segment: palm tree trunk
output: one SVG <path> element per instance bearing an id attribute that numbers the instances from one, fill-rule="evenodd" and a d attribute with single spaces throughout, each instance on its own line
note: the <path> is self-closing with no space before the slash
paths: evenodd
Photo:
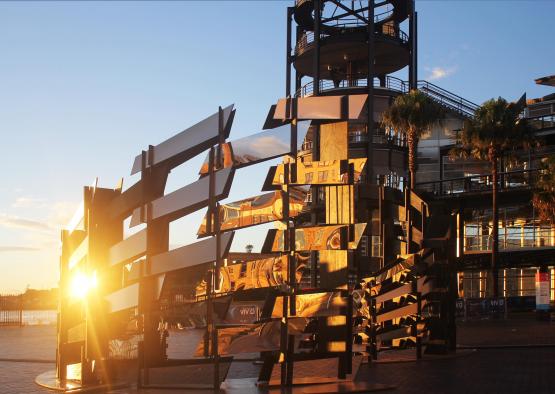
<path id="1" fill-rule="evenodd" d="M 415 184 L 415 179 L 416 157 L 416 150 L 417 146 L 416 135 L 416 130 L 410 130 L 407 134 L 408 154 L 409 179 L 409 186 L 411 190 L 414 190 Z"/>
<path id="2" fill-rule="evenodd" d="M 493 155 L 491 161 L 492 183 L 492 223 L 492 241 L 491 264 L 492 283 L 493 297 L 498 297 L 498 247 L 498 233 L 499 217 L 497 197 L 498 197 L 498 178 L 497 155 Z"/>

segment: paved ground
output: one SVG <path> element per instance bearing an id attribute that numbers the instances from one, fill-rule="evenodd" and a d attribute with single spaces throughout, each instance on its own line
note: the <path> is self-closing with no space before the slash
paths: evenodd
<path id="1" fill-rule="evenodd" d="M 427 392 L 438 393 L 553 393 L 555 389 L 555 348 L 549 348 L 539 349 L 529 348 L 511 349 L 480 350 L 471 355 L 442 360 L 392 364 L 375 364 L 369 367 L 362 368 L 357 378 L 362 380 L 390 384 L 397 386 L 396 392 L 405 393 L 423 393 Z"/>
<path id="2" fill-rule="evenodd" d="M 458 324 L 458 337 L 457 341 L 460 346 L 483 346 L 536 345 L 555 344 L 555 323 L 551 323 L 543 321 L 537 321 L 533 313 L 512 314 L 507 320 L 489 320 L 462 322 Z"/>
<path id="3" fill-rule="evenodd" d="M 555 392 L 555 324 L 534 321 L 533 316 L 519 315 L 508 320 L 469 322 L 459 324 L 458 336 L 459 344 L 469 346 L 478 346 L 484 348 L 458 357 L 428 361 L 388 364 L 362 365 L 357 380 L 396 386 L 396 392 L 407 393 L 433 392 L 438 393 L 480 393 Z M 41 362 L 55 359 L 55 326 L 35 326 L 20 328 L 0 328 L 0 394 L 45 393 L 33 383 L 38 374 L 54 368 L 54 364 Z M 196 347 L 198 333 L 176 332 L 171 337 L 169 354 L 178 358 Z M 233 362 L 227 378 L 252 378 L 257 376 L 259 366 L 249 361 Z M 507 348 L 487 348 L 508 345 L 535 345 L 534 347 Z M 148 394 L 159 393 L 155 390 L 143 391 Z M 552 345 L 545 348 L 536 345 Z M 124 390 L 118 393 L 130 392 Z"/>

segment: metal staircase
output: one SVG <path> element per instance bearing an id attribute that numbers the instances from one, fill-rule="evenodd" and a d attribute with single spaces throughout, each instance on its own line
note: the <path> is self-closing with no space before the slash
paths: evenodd
<path id="1" fill-rule="evenodd" d="M 438 86 L 427 81 L 421 80 L 417 84 L 418 89 L 424 93 L 429 97 L 440 104 L 464 116 L 469 118 L 474 116 L 475 112 L 480 106 Z"/>

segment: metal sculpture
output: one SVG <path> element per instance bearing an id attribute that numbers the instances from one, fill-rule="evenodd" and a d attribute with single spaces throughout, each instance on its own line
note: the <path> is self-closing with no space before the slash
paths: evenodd
<path id="1" fill-rule="evenodd" d="M 97 386 L 136 381 L 139 387 L 220 388 L 235 353 L 260 352 L 263 362 L 258 379 L 258 387 L 348 381 L 354 376 L 363 357 L 375 357 L 382 347 L 415 344 L 420 357 L 424 337 L 429 337 L 428 345 L 449 346 L 455 342 L 446 336 L 450 303 L 441 289 L 449 288 L 451 255 L 440 250 L 454 250 L 451 246 L 452 221 L 449 215 L 439 214 L 410 189 L 398 190 L 382 183 L 386 176 L 405 173 L 403 145 L 374 146 L 375 122 L 391 97 L 401 93 L 387 85 L 385 75 L 410 64 L 410 84 L 415 86 L 415 36 L 411 31 L 411 42 L 399 29 L 399 23 L 409 17 L 413 28 L 415 15 L 412 1 L 391 0 L 392 13 L 374 16 L 374 4 L 325 17 L 320 0 L 306 0 L 288 8 L 288 57 L 286 96 L 270 108 L 262 132 L 227 143 L 235 112 L 231 105 L 134 158 L 131 174 L 141 173 L 141 180 L 127 190 L 86 187 L 80 228 L 64 231 L 60 275 L 61 298 L 59 312 L 57 372 L 52 378 L 60 388 Z M 238 169 L 278 157 L 284 162 L 270 168 L 262 189 L 266 194 L 231 203 L 219 204 L 228 196 L 233 178 Z M 185 360 L 167 359 L 166 348 L 168 323 L 206 328 L 195 353 Z M 169 223 L 204 207 L 208 211 L 197 233 L 200 241 L 169 251 Z M 229 251 L 234 231 L 272 221 L 277 227 L 268 232 L 261 254 L 234 254 Z M 170 170 L 208 149 L 208 155 L 199 172 L 200 179 L 167 195 L 163 190 Z M 80 299 L 68 298 L 68 288 L 80 277 L 86 294 Z M 123 222 L 130 217 L 130 227 L 144 226 L 133 235 L 123 239 Z M 297 98 L 290 95 L 292 64 L 297 70 Z M 291 46 L 291 24 L 293 16 L 298 25 L 294 57 Z M 311 98 L 300 85 L 302 76 L 312 76 Z M 353 27 L 341 28 L 336 21 L 355 16 L 359 21 Z M 333 81 L 333 88 L 323 96 L 323 77 Z M 351 52 L 352 58 L 338 57 L 336 45 Z M 380 77 L 379 95 L 374 93 L 374 72 Z M 236 311 L 248 306 L 248 313 L 238 318 Z M 330 64 L 324 68 L 320 55 Z M 366 86 L 356 82 L 366 77 Z"/>

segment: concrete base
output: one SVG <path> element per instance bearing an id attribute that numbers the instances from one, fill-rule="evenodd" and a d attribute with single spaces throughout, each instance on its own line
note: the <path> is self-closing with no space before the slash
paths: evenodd
<path id="1" fill-rule="evenodd" d="M 256 378 L 246 378 L 242 379 L 227 379 L 221 386 L 220 390 L 194 388 L 182 389 L 153 388 L 145 389 L 148 393 L 192 393 L 247 394 L 318 394 L 347 393 L 368 393 L 395 389 L 395 386 L 376 383 L 358 382 L 346 382 L 324 383 L 317 381 L 307 382 L 301 385 L 297 385 L 290 387 L 278 387 L 258 386 Z M 60 382 L 56 377 L 55 371 L 48 371 L 38 376 L 35 381 L 38 385 L 46 389 L 69 393 L 113 392 L 118 393 L 141 393 L 141 391 L 124 383 L 119 384 L 91 386 L 84 388 L 77 382 Z"/>
<path id="2" fill-rule="evenodd" d="M 322 384 L 322 382 L 315 380 L 310 382 L 306 382 L 302 385 L 297 385 L 290 387 L 277 387 L 257 386 L 257 378 L 250 379 L 228 379 L 222 384 L 221 389 L 225 394 L 321 394 L 344 393 L 367 393 L 380 391 L 391 390 L 395 388 L 394 386 L 376 383 L 358 382 L 339 382 Z"/>
<path id="3" fill-rule="evenodd" d="M 56 376 L 56 370 L 48 371 L 41 374 L 34 380 L 36 384 L 47 389 L 63 392 L 70 393 L 103 392 L 111 390 L 115 390 L 128 387 L 128 384 L 124 383 L 119 383 L 108 385 L 89 386 L 85 388 L 81 386 L 80 382 L 68 380 L 69 381 L 60 381 Z"/>

